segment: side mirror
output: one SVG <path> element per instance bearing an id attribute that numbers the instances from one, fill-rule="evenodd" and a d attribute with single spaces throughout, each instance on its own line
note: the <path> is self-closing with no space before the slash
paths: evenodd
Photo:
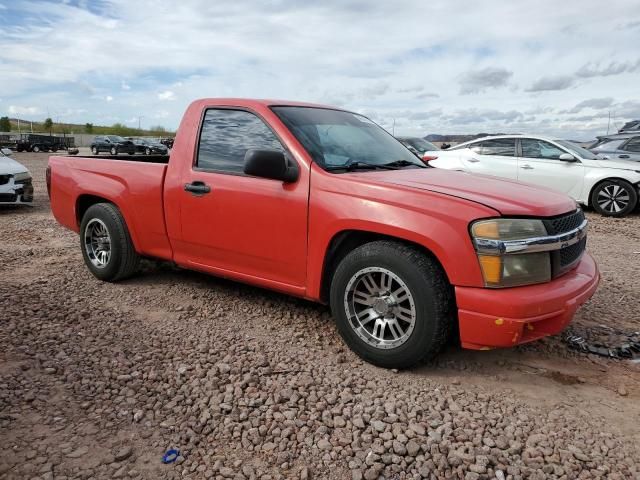
<path id="1" fill-rule="evenodd" d="M 245 153 L 244 166 L 244 173 L 248 175 L 277 180 L 289 183 L 295 182 L 299 176 L 299 172 L 297 164 L 293 161 L 289 161 L 283 152 L 274 150 L 256 150 L 250 149 Z"/>
<path id="2" fill-rule="evenodd" d="M 104 143 L 110 143 L 110 141 L 107 137 L 104 141 L 106 142 Z"/>
<path id="3" fill-rule="evenodd" d="M 577 160 L 574 156 L 568 153 L 562 153 L 558 158 L 559 160 L 569 162 L 576 162 Z"/>

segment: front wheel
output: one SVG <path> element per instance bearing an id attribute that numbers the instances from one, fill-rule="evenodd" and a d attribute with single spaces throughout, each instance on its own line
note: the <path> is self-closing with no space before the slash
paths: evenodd
<path id="1" fill-rule="evenodd" d="M 446 341 L 454 324 L 453 294 L 445 275 L 437 261 L 414 247 L 391 241 L 376 241 L 354 249 L 339 264 L 332 279 L 330 297 L 331 308 L 341 335 L 347 345 L 364 360 L 384 368 L 406 368 L 438 353 Z"/>
<path id="2" fill-rule="evenodd" d="M 83 258 L 88 268 L 94 276 L 101 280 L 108 281 L 116 281 L 129 277 L 137 270 L 140 258 L 135 250 L 124 219 L 116 206 L 109 203 L 99 203 L 89 207 L 82 219 L 80 231 L 80 240 Z"/>
<path id="3" fill-rule="evenodd" d="M 151 151 L 150 148 L 146 148 L 145 150 L 145 154 L 147 155 L 151 155 Z"/>
<path id="4" fill-rule="evenodd" d="M 36 146 L 34 146 L 33 145 L 32 152 L 36 153 L 39 153 L 41 150 L 39 146 L 38 145 L 34 145 Z"/>
<path id="5" fill-rule="evenodd" d="M 118 151 L 116 147 L 111 147 L 110 151 L 111 155 L 117 155 L 118 153 Z"/>
<path id="6" fill-rule="evenodd" d="M 623 217 L 632 212 L 636 207 L 638 200 L 638 196 L 634 187 L 629 183 L 623 180 L 607 180 L 596 186 L 591 195 L 591 203 L 594 209 L 603 216 Z"/>
<path id="7" fill-rule="evenodd" d="M 97 147 L 93 146 L 92 145 L 91 150 L 92 154 L 94 155 L 98 155 L 99 152 L 98 151 Z"/>

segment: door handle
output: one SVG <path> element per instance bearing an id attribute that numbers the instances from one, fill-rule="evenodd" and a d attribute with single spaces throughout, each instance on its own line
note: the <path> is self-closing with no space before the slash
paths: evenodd
<path id="1" fill-rule="evenodd" d="M 521 166 L 521 168 L 527 170 L 534 169 L 534 167 L 533 167 L 528 164 L 525 164 Z"/>
<path id="2" fill-rule="evenodd" d="M 478 163 L 479 161 L 478 159 L 474 158 L 470 158 L 469 157 L 468 162 L 473 163 Z"/>
<path id="3" fill-rule="evenodd" d="M 618 158 L 625 159 L 629 159 L 630 157 L 630 156 L 626 154 L 622 154 L 618 156 Z"/>
<path id="4" fill-rule="evenodd" d="M 195 196 L 199 196 L 210 193 L 211 189 L 208 185 L 201 181 L 195 181 L 191 183 L 186 183 L 184 186 L 184 190 L 190 192 Z"/>

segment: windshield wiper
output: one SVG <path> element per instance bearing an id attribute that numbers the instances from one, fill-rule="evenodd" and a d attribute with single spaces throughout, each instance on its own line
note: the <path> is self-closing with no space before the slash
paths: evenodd
<path id="1" fill-rule="evenodd" d="M 348 162 L 342 165 L 333 165 L 325 166 L 326 171 L 342 170 L 351 171 L 355 170 L 376 169 L 395 170 L 398 168 L 393 165 L 385 164 L 372 164 L 364 162 L 358 161 L 354 161 L 352 162 Z"/>
<path id="2" fill-rule="evenodd" d="M 383 166 L 392 167 L 398 167 L 415 166 L 419 168 L 427 168 L 426 165 L 416 163 L 403 159 L 399 160 L 397 160 L 384 164 L 383 165 Z"/>

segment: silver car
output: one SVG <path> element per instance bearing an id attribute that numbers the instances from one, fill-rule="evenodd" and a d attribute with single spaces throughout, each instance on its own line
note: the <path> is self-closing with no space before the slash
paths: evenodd
<path id="1" fill-rule="evenodd" d="M 589 150 L 602 157 L 610 159 L 618 159 L 636 161 L 640 161 L 640 132 L 638 133 L 630 133 L 599 137 L 596 142 L 589 146 Z"/>
<path id="2" fill-rule="evenodd" d="M 9 157 L 11 151 L 7 149 L 0 149 L 0 205 L 10 205 L 25 204 L 30 205 L 33 200 L 33 195 L 32 176 L 26 167 Z"/>

